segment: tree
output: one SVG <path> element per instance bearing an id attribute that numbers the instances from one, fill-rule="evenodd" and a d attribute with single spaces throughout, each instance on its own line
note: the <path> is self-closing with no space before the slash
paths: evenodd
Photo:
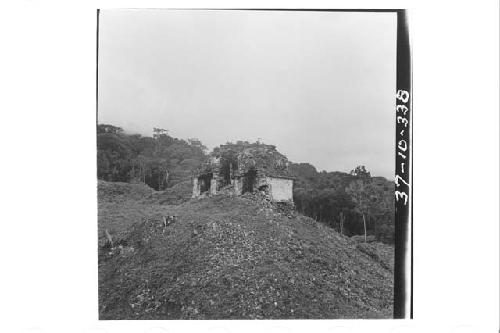
<path id="1" fill-rule="evenodd" d="M 153 138 L 158 140 L 159 139 L 163 136 L 168 136 L 168 130 L 160 128 L 153 128 Z"/>
<path id="2" fill-rule="evenodd" d="M 355 210 L 359 212 L 362 216 L 363 222 L 365 243 L 366 241 L 367 233 L 367 229 L 366 216 L 369 215 L 373 208 L 374 189 L 369 179 L 358 179 L 350 183 L 350 185 L 346 188 L 346 192 L 349 194 L 356 205 Z"/>
<path id="3" fill-rule="evenodd" d="M 199 139 L 195 138 L 190 138 L 187 140 L 190 146 L 197 148 L 204 153 L 208 150 L 206 146 L 202 144 L 202 143 Z"/>
<path id="4" fill-rule="evenodd" d="M 367 171 L 365 167 L 365 166 L 360 165 L 362 166 L 357 166 L 357 167 L 349 173 L 352 175 L 361 178 L 366 179 L 371 177 L 370 172 Z"/>
<path id="5" fill-rule="evenodd" d="M 343 211 L 340 211 L 339 216 L 340 229 L 340 233 L 343 234 L 343 228 L 345 220 L 345 215 Z"/>
<path id="6" fill-rule="evenodd" d="M 192 171 L 198 167 L 206 157 L 205 151 L 206 147 L 197 139 L 183 140 L 171 137 L 166 129 L 154 128 L 152 137 L 148 136 L 143 137 L 139 134 L 125 134 L 120 127 L 100 123 L 97 127 L 97 163 L 98 179 L 127 182 L 134 181 L 142 182 L 157 190 L 163 190 L 176 184 L 190 179 Z"/>
<path id="7" fill-rule="evenodd" d="M 97 133 L 100 134 L 104 133 L 117 134 L 121 134 L 123 131 L 123 129 L 119 127 L 107 124 L 99 124 L 97 127 Z"/>
<path id="8" fill-rule="evenodd" d="M 131 166 L 130 161 L 132 154 L 131 150 L 129 146 L 122 136 L 116 133 L 105 131 L 97 135 L 97 144 L 98 178 L 110 181 L 127 181 L 129 170 Z"/>

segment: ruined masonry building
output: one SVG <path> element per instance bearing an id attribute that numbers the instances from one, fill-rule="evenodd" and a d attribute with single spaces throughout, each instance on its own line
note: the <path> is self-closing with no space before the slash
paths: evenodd
<path id="1" fill-rule="evenodd" d="M 288 171 L 288 161 L 286 157 L 278 152 L 275 146 L 257 143 L 252 144 L 244 143 L 222 145 L 214 149 L 209 158 L 193 176 L 193 198 L 196 198 L 224 193 L 231 195 L 240 195 L 247 192 L 264 191 L 273 201 L 282 202 L 293 202 L 293 183 L 294 179 Z"/>

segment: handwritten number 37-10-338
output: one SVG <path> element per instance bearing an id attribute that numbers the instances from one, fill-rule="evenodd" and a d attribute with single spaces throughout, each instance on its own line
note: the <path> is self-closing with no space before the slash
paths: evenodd
<path id="1" fill-rule="evenodd" d="M 402 157 L 402 160 L 396 173 L 395 181 L 396 187 L 395 195 L 397 203 L 402 199 L 405 206 L 408 202 L 408 195 L 407 191 L 403 191 L 400 187 L 404 184 L 409 189 L 409 180 L 405 182 L 404 177 L 407 173 L 406 162 L 407 158 L 408 142 L 404 139 L 398 140 L 397 149 L 398 156 Z M 405 117 L 409 109 L 405 104 L 409 101 L 410 96 L 407 90 L 398 90 L 396 96 L 398 103 L 396 106 L 398 134 L 403 137 L 408 128 L 409 120 Z"/>

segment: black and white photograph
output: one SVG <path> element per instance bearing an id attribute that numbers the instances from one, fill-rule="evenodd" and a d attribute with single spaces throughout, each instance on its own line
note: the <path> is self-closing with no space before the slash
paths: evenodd
<path id="1" fill-rule="evenodd" d="M 416 333 L 498 333 L 500 325 L 500 155 L 500 3 L 496 0 L 343 0 L 281 1 L 119 0 L 64 1 L 6 0 L 0 11 L 2 42 L 0 69 L 1 218 L 0 332 L 27 333 L 303 333 Z"/>
<path id="2" fill-rule="evenodd" d="M 97 151 L 99 254 L 99 319 L 332 319 L 393 318 L 394 309 L 395 215 L 394 175 L 395 171 L 397 12 L 278 11 L 244 10 L 122 10 L 99 11 Z"/>

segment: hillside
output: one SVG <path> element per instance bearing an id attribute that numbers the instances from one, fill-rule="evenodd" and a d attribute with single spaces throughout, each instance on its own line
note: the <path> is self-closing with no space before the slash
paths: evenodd
<path id="1" fill-rule="evenodd" d="M 394 197 L 394 182 L 381 177 L 372 177 L 369 171 L 363 166 L 358 166 L 349 173 L 334 171 L 319 171 L 310 163 L 292 163 L 280 152 L 277 146 L 257 142 L 239 141 L 226 143 L 214 148 L 211 152 L 196 138 L 184 139 L 172 137 L 167 129 L 153 128 L 153 136 L 143 136 L 139 134 L 132 134 L 119 127 L 108 124 L 98 124 L 97 129 L 97 175 L 99 180 L 110 182 L 144 184 L 159 192 L 153 192 L 161 204 L 178 204 L 190 198 L 192 193 L 191 181 L 193 174 L 210 174 L 214 158 L 221 163 L 220 168 L 216 167 L 220 186 L 228 185 L 231 170 L 241 169 L 239 172 L 252 167 L 265 168 L 268 175 L 294 177 L 293 198 L 297 211 L 348 236 L 363 235 L 366 230 L 367 235 L 387 244 L 394 244 L 394 218 L 395 214 Z M 132 207 L 137 205 L 131 201 Z M 130 218 L 124 214 L 125 220 Z M 132 211 L 134 218 L 136 214 Z"/>
<path id="2" fill-rule="evenodd" d="M 393 247 L 377 243 L 358 243 L 303 215 L 280 213 L 275 206 L 259 195 L 247 195 L 240 197 L 218 196 L 201 200 L 192 200 L 176 205 L 161 203 L 165 194 L 152 191 L 140 184 L 110 183 L 99 181 L 99 319 L 210 319 L 365 318 L 390 318 L 392 314 L 393 286 Z M 104 229 L 110 230 L 114 239 L 114 249 L 105 244 Z M 171 224 L 164 226 L 162 216 L 177 215 Z"/>

